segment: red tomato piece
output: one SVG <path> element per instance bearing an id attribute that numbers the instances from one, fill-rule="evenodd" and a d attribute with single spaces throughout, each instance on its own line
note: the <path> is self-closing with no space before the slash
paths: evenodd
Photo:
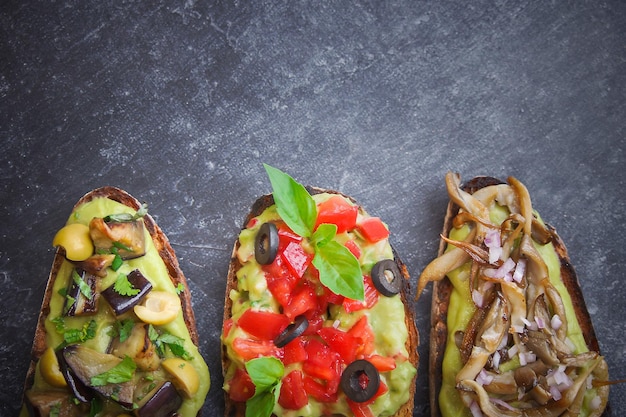
<path id="1" fill-rule="evenodd" d="M 283 349 L 275 346 L 273 342 L 262 340 L 263 341 L 241 338 L 235 338 L 233 341 L 232 347 L 236 354 L 245 360 L 248 360 L 262 356 L 272 356 L 280 359 L 283 357 L 284 353 Z"/>
<path id="2" fill-rule="evenodd" d="M 235 373 L 233 377 L 229 382 L 229 391 L 228 393 L 231 400 L 238 402 L 245 402 L 253 396 L 255 392 L 255 387 L 249 375 L 244 369 L 238 368 Z"/>
<path id="3" fill-rule="evenodd" d="M 329 382 L 339 378 L 338 369 L 337 365 L 339 361 L 339 357 L 337 353 L 331 350 L 329 346 L 325 345 L 320 341 L 316 339 L 310 339 L 306 347 L 307 357 L 303 364 L 303 371 L 309 376 Z"/>
<path id="4" fill-rule="evenodd" d="M 257 338 L 264 340 L 273 340 L 290 324 L 290 320 L 285 315 L 267 311 L 259 311 L 248 309 L 240 317 L 237 322 L 240 328 L 241 328 L 249 334 Z"/>
<path id="5" fill-rule="evenodd" d="M 364 218 L 357 226 L 357 228 L 361 234 L 368 242 L 375 243 L 389 236 L 389 231 L 380 218 L 376 217 L 370 217 L 368 218 Z"/>
<path id="6" fill-rule="evenodd" d="M 344 363 L 348 364 L 354 361 L 356 357 L 358 339 L 351 335 L 341 330 L 331 327 L 324 327 L 317 332 L 320 336 L 333 351 L 337 352 L 344 362 Z"/>
<path id="7" fill-rule="evenodd" d="M 286 365 L 302 362 L 307 359 L 307 354 L 305 348 L 305 342 L 302 337 L 298 337 L 283 347 L 284 351 L 283 364 Z"/>
<path id="8" fill-rule="evenodd" d="M 346 312 L 349 313 L 363 309 L 367 308 L 368 309 L 372 308 L 377 302 L 379 298 L 379 294 L 378 290 L 374 286 L 372 280 L 370 276 L 364 276 L 364 293 L 365 297 L 364 301 L 350 299 L 346 298 L 343 303 L 343 306 Z"/>
<path id="9" fill-rule="evenodd" d="M 278 403 L 285 409 L 297 410 L 308 404 L 308 396 L 303 384 L 303 377 L 302 372 L 298 370 L 292 371 L 283 378 L 279 396 Z"/>
<path id="10" fill-rule="evenodd" d="M 337 233 L 342 233 L 352 229 L 355 227 L 358 213 L 358 206 L 350 203 L 342 197 L 337 195 L 331 197 L 317 206 L 318 216 L 316 220 L 315 228 L 324 223 L 331 224 L 335 224 L 337 227 Z"/>
<path id="11" fill-rule="evenodd" d="M 263 267 L 268 287 L 268 289 L 276 299 L 283 308 L 290 303 L 292 292 L 298 284 L 298 280 L 292 274 L 284 263 L 281 256 L 277 256 L 272 263 Z"/>
<path id="12" fill-rule="evenodd" d="M 375 337 L 372 329 L 369 325 L 367 316 L 363 315 L 348 331 L 349 335 L 350 334 L 359 340 L 357 352 L 357 357 L 364 357 L 370 355 L 374 350 L 374 341 Z"/>
<path id="13" fill-rule="evenodd" d="M 308 311 L 315 310 L 317 305 L 317 299 L 314 288 L 309 284 L 305 282 L 292 293 L 291 298 L 287 305 L 284 308 L 284 313 L 289 319 L 294 320 L 297 316 L 305 313 Z"/>
<path id="14" fill-rule="evenodd" d="M 283 258 L 284 263 L 289 269 L 292 274 L 299 279 L 301 278 L 313 259 L 313 254 L 307 253 L 299 243 L 293 242 L 289 242 L 279 255 Z"/>
<path id="15" fill-rule="evenodd" d="M 232 318 L 229 318 L 225 320 L 223 324 L 223 336 L 226 337 L 227 337 L 229 333 L 233 326 L 234 322 Z"/>
<path id="16" fill-rule="evenodd" d="M 331 304 L 340 305 L 343 303 L 345 297 L 341 295 L 333 293 L 333 292 L 326 287 L 325 286 L 321 286 L 322 290 L 323 288 L 323 293 L 321 297 L 322 297 L 327 304 Z"/>
<path id="17" fill-rule="evenodd" d="M 385 372 L 390 371 L 396 368 L 396 363 L 395 359 L 391 357 L 387 357 L 375 354 L 367 357 L 367 360 L 374 365 L 376 369 L 380 372 Z"/>
<path id="18" fill-rule="evenodd" d="M 367 404 L 355 402 L 349 399 L 347 399 L 347 403 L 348 403 L 350 409 L 355 417 L 375 417 Z"/>
<path id="19" fill-rule="evenodd" d="M 355 256 L 355 258 L 359 259 L 361 255 L 361 251 L 359 247 L 356 243 L 356 242 L 352 240 L 349 240 L 343 245 L 346 246 L 351 253 Z"/>
<path id="20" fill-rule="evenodd" d="M 324 403 L 331 403 L 337 401 L 337 392 L 329 388 L 328 385 L 317 381 L 311 377 L 305 376 L 303 379 L 303 385 L 306 393 L 319 402 Z"/>

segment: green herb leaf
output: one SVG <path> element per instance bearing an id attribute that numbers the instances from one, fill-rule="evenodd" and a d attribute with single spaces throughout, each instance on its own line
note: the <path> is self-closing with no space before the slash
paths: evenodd
<path id="1" fill-rule="evenodd" d="M 263 164 L 273 188 L 273 197 L 275 201 L 279 215 L 294 232 L 303 237 L 309 237 L 312 233 L 317 215 L 316 203 L 304 187 L 287 174 L 266 164 Z"/>
<path id="2" fill-rule="evenodd" d="M 131 336 L 132 330 L 134 326 L 134 321 L 131 319 L 125 319 L 120 321 L 116 321 L 113 326 L 108 335 L 114 338 L 119 336 L 120 342 L 124 342 L 126 340 Z"/>
<path id="3" fill-rule="evenodd" d="M 317 248 L 325 246 L 328 243 L 336 236 L 337 228 L 336 224 L 320 224 L 317 229 L 314 233 L 311 240 L 312 240 L 313 246 Z"/>
<path id="4" fill-rule="evenodd" d="M 184 285 L 182 283 L 178 283 L 178 284 L 175 289 L 177 295 L 179 295 L 184 292 Z"/>
<path id="5" fill-rule="evenodd" d="M 111 265 L 111 269 L 114 271 L 116 271 L 122 266 L 123 262 L 123 261 L 121 257 L 118 253 L 115 253 L 115 256 L 113 260 Z"/>
<path id="6" fill-rule="evenodd" d="M 127 222 L 134 221 L 145 216 L 148 211 L 147 203 L 143 203 L 134 215 L 129 213 L 124 213 L 112 214 L 104 217 L 104 222 Z"/>
<path id="7" fill-rule="evenodd" d="M 125 274 L 119 274 L 114 284 L 114 290 L 119 294 L 125 296 L 132 296 L 137 294 L 141 291 L 133 287 L 133 286 L 130 282 Z"/>
<path id="8" fill-rule="evenodd" d="M 102 386 L 111 383 L 115 384 L 130 381 L 133 377 L 136 367 L 136 365 L 130 356 L 126 356 L 119 364 L 105 372 L 92 377 L 90 381 L 92 386 Z"/>
<path id="9" fill-rule="evenodd" d="M 321 246 L 317 246 L 315 255 L 312 261 L 313 265 L 319 270 L 321 283 L 336 294 L 340 294 L 348 298 L 356 300 L 364 300 L 364 292 L 363 277 L 358 260 L 355 257 L 344 245 L 332 240 Z"/>
<path id="10" fill-rule="evenodd" d="M 72 272 L 72 278 L 74 282 L 79 288 L 80 292 L 88 299 L 90 299 L 92 295 L 91 288 L 82 278 L 75 269 Z"/>
<path id="11" fill-rule="evenodd" d="M 151 324 L 148 329 L 148 337 L 155 345 L 159 356 L 164 357 L 166 353 L 166 347 L 176 356 L 188 360 L 194 359 L 189 352 L 187 352 L 184 346 L 184 339 L 166 332 L 159 334 Z"/>
<path id="12" fill-rule="evenodd" d="M 64 341 L 61 345 L 61 347 L 75 343 L 81 343 L 94 338 L 96 334 L 97 324 L 93 319 L 85 323 L 81 329 L 66 328 L 65 323 L 62 317 L 56 317 L 50 321 L 55 325 L 55 329 L 59 334 L 63 335 Z"/>
<path id="13" fill-rule="evenodd" d="M 255 393 L 253 397 L 246 402 L 246 417 L 268 417 L 271 415 L 280 393 L 281 380 L 284 373 L 284 366 L 281 361 L 273 357 L 259 357 L 248 361 L 245 365 L 247 371 L 255 387 Z"/>
<path id="14" fill-rule="evenodd" d="M 59 417 L 60 415 L 60 403 L 55 403 L 50 407 L 49 416 L 52 417 Z"/>

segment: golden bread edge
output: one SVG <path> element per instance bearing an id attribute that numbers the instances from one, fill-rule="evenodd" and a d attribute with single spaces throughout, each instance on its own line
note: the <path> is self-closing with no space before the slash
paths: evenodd
<path id="1" fill-rule="evenodd" d="M 418 369 L 419 359 L 418 349 L 419 341 L 419 333 L 415 324 L 414 303 L 413 297 L 409 297 L 410 289 L 410 280 L 408 271 L 405 265 L 401 260 L 392 245 L 395 260 L 404 278 L 403 287 L 400 294 L 405 308 L 405 322 L 407 326 L 409 336 L 405 345 L 410 356 L 410 360 Z M 236 272 L 241 266 L 236 256 L 239 245 L 238 237 L 234 245 L 228 272 L 225 296 L 225 303 L 223 323 L 231 316 L 232 302 L 229 296 L 231 290 L 237 288 L 237 281 Z M 253 218 L 258 216 L 267 208 L 275 203 L 271 194 L 260 196 L 253 204 L 251 210 L 246 217 L 242 229 Z M 245 417 L 245 403 L 238 403 L 230 400 L 228 393 L 224 392 L 225 408 L 225 416 L 236 417 Z M 413 415 L 414 401 L 416 388 L 415 383 L 417 374 L 410 386 L 410 398 L 398 411 L 394 417 L 409 417 Z M 337 191 L 313 187 L 306 187 L 311 195 L 322 193 L 338 194 L 356 203 L 354 199 Z M 226 354 L 226 349 L 222 344 L 222 370 L 224 378 L 230 362 Z"/>

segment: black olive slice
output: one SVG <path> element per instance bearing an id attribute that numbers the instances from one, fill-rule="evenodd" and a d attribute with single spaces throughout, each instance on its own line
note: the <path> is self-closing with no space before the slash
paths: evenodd
<path id="1" fill-rule="evenodd" d="M 285 328 L 274 340 L 274 344 L 279 348 L 284 346 L 302 334 L 307 328 L 309 323 L 307 319 L 304 315 L 300 315 L 295 318 L 294 322 Z"/>
<path id="2" fill-rule="evenodd" d="M 278 231 L 276 225 L 273 223 L 268 222 L 263 224 L 260 228 L 255 239 L 255 258 L 258 263 L 264 265 L 271 264 L 275 258 L 278 250 L 279 240 Z"/>
<path id="3" fill-rule="evenodd" d="M 340 384 L 341 388 L 348 398 L 355 402 L 364 402 L 370 399 L 375 395 L 379 388 L 380 382 L 380 376 L 378 371 L 373 364 L 365 360 L 361 359 L 353 362 L 345 368 L 341 376 Z"/>
<path id="4" fill-rule="evenodd" d="M 371 273 L 371 277 L 374 285 L 381 294 L 387 297 L 394 296 L 400 292 L 402 283 L 402 278 L 398 267 L 394 260 L 390 259 L 385 259 L 376 263 L 373 267 Z"/>

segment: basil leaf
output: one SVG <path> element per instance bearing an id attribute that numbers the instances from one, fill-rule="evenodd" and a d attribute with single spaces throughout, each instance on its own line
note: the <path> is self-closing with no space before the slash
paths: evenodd
<path id="1" fill-rule="evenodd" d="M 273 357 L 261 357 L 253 359 L 246 362 L 245 366 L 248 373 L 257 390 L 262 389 L 266 389 L 278 383 L 281 379 L 284 373 L 284 366 L 281 361 Z"/>
<path id="2" fill-rule="evenodd" d="M 311 240 L 312 240 L 313 246 L 317 248 L 321 247 L 325 245 L 329 242 L 336 236 L 337 228 L 336 224 L 320 224 L 314 233 Z"/>
<path id="3" fill-rule="evenodd" d="M 335 293 L 340 294 L 348 298 L 356 300 L 364 301 L 364 290 L 363 277 L 358 260 L 355 257 L 344 245 L 332 240 L 321 246 L 317 246 L 315 255 L 312 261 L 313 265 L 319 270 L 321 283 Z"/>
<path id="4" fill-rule="evenodd" d="M 279 390 L 275 389 L 274 391 L 264 391 L 257 395 L 256 394 L 246 402 L 246 408 L 245 417 L 267 417 L 271 416 L 274 407 L 277 401 Z"/>
<path id="5" fill-rule="evenodd" d="M 317 216 L 317 210 L 315 202 L 304 187 L 287 174 L 264 163 L 264 166 L 272 186 L 274 200 L 276 204 L 278 213 L 288 226 L 297 234 L 303 237 L 307 237 L 311 236 Z"/>
<path id="6" fill-rule="evenodd" d="M 116 384 L 126 382 L 131 380 L 134 374 L 136 367 L 136 365 L 130 356 L 125 356 L 125 358 L 118 364 L 109 370 L 97 375 L 93 376 L 90 381 L 92 386 L 100 386 L 112 383 Z"/>

